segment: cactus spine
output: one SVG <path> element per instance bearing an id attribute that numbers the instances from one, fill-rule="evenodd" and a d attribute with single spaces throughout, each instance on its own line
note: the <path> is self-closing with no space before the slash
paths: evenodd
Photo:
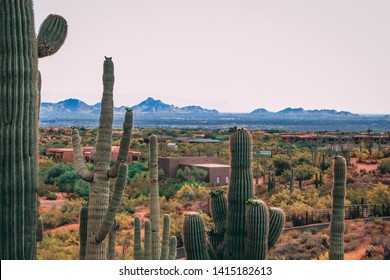
<path id="1" fill-rule="evenodd" d="M 10 0 L 2 0 L 0 4 L 0 100 L 1 107 L 0 118 L 0 161 L 1 165 L 0 180 L 1 189 L 0 196 L 0 254 L 0 259 L 34 259 L 36 254 L 37 199 L 38 177 L 38 128 L 40 93 L 40 81 L 38 67 L 38 57 L 43 57 L 38 51 L 41 45 L 35 34 L 33 5 L 31 0 L 18 1 Z M 64 25 L 66 31 L 66 20 L 56 15 Z M 53 26 L 46 19 L 44 25 Z M 41 32 L 46 35 L 46 28 Z M 54 39 L 49 33 L 48 38 Z M 49 39 L 48 46 L 53 42 Z"/>
<path id="2" fill-rule="evenodd" d="M 332 215 L 330 227 L 330 235 L 329 260 L 344 260 L 344 230 L 345 226 L 344 222 L 345 216 L 345 210 L 344 206 L 346 193 L 346 160 L 342 157 L 339 156 L 335 158 L 334 167 L 334 184 L 332 192 L 333 199 L 332 208 Z"/>
<path id="3" fill-rule="evenodd" d="M 127 166 L 126 161 L 130 143 L 130 138 L 133 120 L 132 111 L 127 109 L 123 125 L 123 135 L 121 139 L 120 150 L 119 155 L 126 155 L 126 159 L 118 157 L 117 162 L 110 170 L 109 166 L 109 162 L 111 151 L 113 112 L 114 65 L 111 58 L 106 58 L 104 63 L 103 84 L 104 86 L 99 124 L 99 133 L 97 139 L 95 160 L 93 172 L 90 172 L 85 165 L 80 143 L 80 139 L 78 131 L 74 128 L 72 138 L 74 153 L 74 163 L 76 171 L 82 179 L 91 183 L 88 210 L 87 233 L 86 259 L 106 259 L 106 244 L 105 240 L 114 222 L 115 216 L 127 177 Z M 116 180 L 112 198 L 109 200 L 109 194 L 110 178 L 117 177 Z"/>
<path id="4" fill-rule="evenodd" d="M 190 213 L 185 216 L 183 233 L 184 235 L 184 245 L 188 259 L 206 259 L 210 258 L 237 259 L 264 259 L 268 249 L 274 245 L 280 236 L 284 223 L 284 215 L 283 211 L 277 208 L 270 208 L 261 200 L 252 200 L 254 193 L 253 178 L 250 166 L 251 160 L 251 135 L 247 130 L 241 129 L 234 129 L 230 136 L 231 164 L 231 181 L 228 192 L 227 201 L 224 192 L 220 191 L 215 191 L 211 193 L 211 213 L 213 217 L 215 228 L 209 231 L 209 242 L 205 241 L 205 230 L 199 214 L 195 213 Z M 221 217 L 225 211 L 226 213 L 226 218 Z"/>

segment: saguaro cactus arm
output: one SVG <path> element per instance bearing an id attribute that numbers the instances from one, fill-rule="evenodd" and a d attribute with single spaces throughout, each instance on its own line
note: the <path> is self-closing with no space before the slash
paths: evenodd
<path id="1" fill-rule="evenodd" d="M 93 181 L 94 177 L 93 173 L 89 171 L 85 164 L 84 156 L 81 147 L 80 142 L 80 138 L 79 133 L 77 129 L 73 129 L 72 132 L 72 141 L 74 153 L 74 157 L 73 160 L 76 171 L 80 178 L 84 180 L 84 181 L 91 182 Z"/>
<path id="2" fill-rule="evenodd" d="M 209 248 L 206 237 L 205 225 L 203 219 L 199 213 L 195 212 L 189 212 L 185 214 L 183 229 L 184 244 L 187 257 L 188 260 L 207 260 L 211 259 L 209 252 Z"/>
<path id="3" fill-rule="evenodd" d="M 133 249 L 134 249 L 133 253 L 134 255 L 134 260 L 141 260 L 142 256 L 141 243 L 141 222 L 139 216 L 136 216 L 134 219 L 134 245 Z"/>
<path id="4" fill-rule="evenodd" d="M 63 44 L 66 38 L 67 34 L 67 23 L 65 19 L 58 15 L 50 14 L 41 25 L 37 39 L 38 41 L 38 57 L 40 58 L 52 55 L 58 51 Z"/>
<path id="5" fill-rule="evenodd" d="M 172 260 L 176 259 L 177 249 L 177 240 L 176 236 L 171 236 L 170 241 L 170 246 L 169 251 L 168 260 Z"/>
<path id="6" fill-rule="evenodd" d="M 122 162 L 127 162 L 131 139 L 131 133 L 133 126 L 133 113 L 131 109 L 127 108 L 126 107 L 125 119 L 124 117 L 123 128 L 123 133 L 120 142 L 120 146 L 119 150 L 118 157 L 115 163 L 108 172 L 108 176 L 111 178 L 116 178 L 120 166 Z"/>
<path id="7" fill-rule="evenodd" d="M 261 200 L 248 200 L 246 208 L 246 223 L 247 235 L 245 247 L 245 253 L 246 259 L 253 260 L 265 259 L 267 252 L 268 246 L 269 220 L 269 212 L 266 203 Z"/>
<path id="8" fill-rule="evenodd" d="M 269 207 L 269 212 L 270 222 L 268 238 L 268 249 L 272 248 L 275 245 L 281 234 L 285 223 L 285 213 L 279 208 L 273 207 Z"/>
<path id="9" fill-rule="evenodd" d="M 86 250 L 87 236 L 87 232 L 88 212 L 88 207 L 84 206 L 80 209 L 80 214 L 79 221 L 80 219 L 79 228 L 79 242 L 80 246 L 79 253 L 79 259 L 81 260 L 85 260 L 86 258 Z"/>
<path id="10" fill-rule="evenodd" d="M 126 183 L 127 177 L 128 167 L 126 163 L 121 163 L 119 170 L 118 178 L 116 180 L 113 194 L 111 199 L 104 219 L 102 223 L 98 234 L 96 238 L 96 242 L 98 243 L 104 240 L 109 232 L 114 222 L 117 211 L 123 192 L 124 187 Z"/>

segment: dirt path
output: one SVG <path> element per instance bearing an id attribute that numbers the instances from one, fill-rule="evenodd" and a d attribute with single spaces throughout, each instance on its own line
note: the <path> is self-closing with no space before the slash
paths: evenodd
<path id="1" fill-rule="evenodd" d="M 376 164 L 373 164 L 357 163 L 357 158 L 350 158 L 351 164 L 352 164 L 356 166 L 356 171 L 360 172 L 360 170 L 364 170 L 365 169 L 368 173 L 368 171 L 372 171 L 377 169 L 381 161 L 381 160 L 378 159 Z"/>

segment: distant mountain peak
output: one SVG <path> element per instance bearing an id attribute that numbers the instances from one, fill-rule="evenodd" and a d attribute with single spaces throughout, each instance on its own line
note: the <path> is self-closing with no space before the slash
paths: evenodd
<path id="1" fill-rule="evenodd" d="M 290 107 L 286 108 L 278 112 L 279 113 L 302 113 L 306 111 L 301 107 L 297 108 L 293 108 Z"/>
<path id="2" fill-rule="evenodd" d="M 254 115 L 264 114 L 268 114 L 272 113 L 267 110 L 263 108 L 259 108 L 254 110 L 249 114 L 253 115 L 252 114 Z"/>

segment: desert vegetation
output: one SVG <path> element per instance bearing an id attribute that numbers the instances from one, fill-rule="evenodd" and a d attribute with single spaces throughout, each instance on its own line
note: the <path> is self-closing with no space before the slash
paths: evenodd
<path id="1" fill-rule="evenodd" d="M 183 258 L 196 260 L 217 259 L 389 259 L 390 247 L 388 219 L 390 215 L 390 165 L 389 140 L 376 142 L 370 129 L 359 143 L 344 143 L 319 137 L 329 132 L 318 132 L 316 139 L 295 142 L 283 140 L 283 132 L 255 130 L 234 127 L 221 130 L 193 129 L 159 129 L 133 128 L 133 110 L 126 109 L 122 129 L 113 130 L 113 100 L 114 64 L 111 57 L 105 57 L 103 65 L 103 92 L 99 125 L 99 129 L 77 128 L 38 128 L 41 77 L 38 68 L 38 59 L 55 53 L 63 45 L 67 32 L 67 23 L 61 16 L 51 15 L 44 21 L 37 37 L 35 34 L 32 1 L 2 1 L 0 5 L 0 26 L 11 26 L 10 32 L 0 32 L 0 75 L 2 87 L 0 130 L 2 172 L 0 172 L 1 192 L 1 259 L 168 259 Z M 158 167 L 158 156 L 165 157 L 216 157 L 230 168 L 229 183 L 212 185 L 207 180 L 208 173 L 201 166 L 192 168 L 183 166 L 178 169 L 175 178 L 168 178 L 165 171 Z M 72 148 L 73 162 L 67 162 L 61 157 L 54 157 L 47 153 L 49 148 Z M 129 161 L 129 149 L 141 153 L 140 161 Z M 85 145 L 93 147 L 87 161 L 82 149 Z M 119 146 L 118 157 L 109 160 L 114 146 Z M 336 131 L 331 139 L 341 139 L 344 135 Z M 188 138 L 202 140 L 191 143 Z M 12 38 L 20 38 L 16 44 Z"/>

